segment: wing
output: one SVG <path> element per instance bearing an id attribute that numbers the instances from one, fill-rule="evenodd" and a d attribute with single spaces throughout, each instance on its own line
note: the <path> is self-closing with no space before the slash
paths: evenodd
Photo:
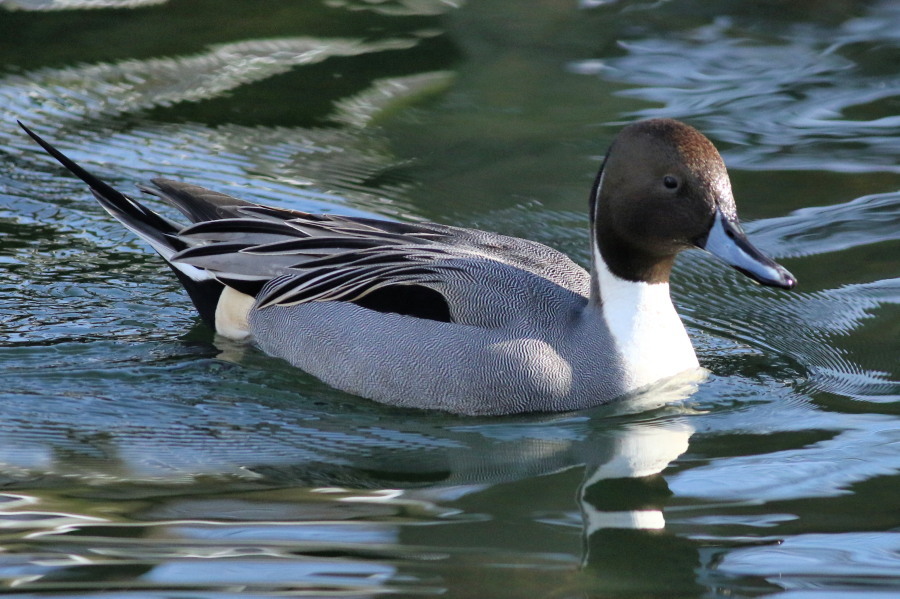
<path id="1" fill-rule="evenodd" d="M 254 245 L 284 241 L 287 245 L 281 248 L 274 246 L 267 250 L 271 265 L 279 263 L 273 256 L 283 249 L 291 251 L 290 242 L 302 237 L 317 238 L 298 244 L 307 255 L 334 253 L 354 249 L 404 245 L 412 252 L 424 246 L 444 246 L 445 254 L 456 254 L 463 258 L 475 256 L 496 261 L 541 276 L 565 288 L 585 296 L 589 295 L 589 281 L 584 270 L 563 253 L 537 242 L 480 230 L 430 223 L 405 223 L 367 218 L 315 214 L 254 204 L 194 185 L 162 179 L 153 179 L 154 189 L 142 187 L 144 191 L 160 197 L 174 205 L 197 225 L 182 232 L 194 234 L 197 243 L 242 243 L 247 241 Z M 253 268 L 259 269 L 259 264 L 255 259 Z M 418 257 L 429 261 L 429 255 Z"/>
<path id="2" fill-rule="evenodd" d="M 24 130 L 51 155 L 89 186 L 97 199 L 107 211 L 148 243 L 166 260 L 181 281 L 204 320 L 212 324 L 224 284 L 257 299 L 258 308 L 316 301 L 349 301 L 370 309 L 448 321 L 462 317 L 463 321 L 479 321 L 482 314 L 492 317 L 480 304 L 484 296 L 493 295 L 493 306 L 509 304 L 531 277 L 537 286 L 547 284 L 587 295 L 588 275 L 562 254 L 537 243 L 481 231 L 431 224 L 401 223 L 372 219 L 319 215 L 258 205 L 197 186 L 163 179 L 153 179 L 153 187 L 140 188 L 173 204 L 192 224 L 184 228 L 101 181 L 21 123 Z"/>
<path id="3" fill-rule="evenodd" d="M 455 268 L 450 262 L 460 254 L 436 242 L 437 235 L 431 231 L 410 230 L 403 224 L 378 221 L 347 220 L 338 218 L 312 219 L 292 213 L 288 219 L 266 207 L 239 207 L 237 217 L 199 223 L 178 232 L 177 239 L 189 247 L 171 257 L 173 262 L 187 264 L 213 274 L 219 281 L 257 299 L 258 310 L 275 305 L 285 306 L 314 301 L 345 301 L 372 309 L 450 322 L 452 318 L 449 304 L 442 292 L 442 283 Z"/>
<path id="4" fill-rule="evenodd" d="M 471 273 L 504 282 L 517 279 L 512 272 L 522 270 L 582 296 L 589 296 L 589 275 L 562 253 L 535 242 L 477 230 L 427 223 L 403 223 L 365 218 L 319 215 L 252 204 L 195 186 L 156 179 L 154 193 L 172 203 L 196 223 L 176 233 L 179 243 L 187 247 L 170 258 L 176 264 L 186 264 L 210 273 L 222 283 L 257 298 L 257 309 L 316 301 L 345 301 L 376 310 L 446 321 L 479 321 L 471 305 L 481 286 L 483 294 L 497 294 Z M 476 293 L 459 293 L 467 287 L 475 288 Z"/>

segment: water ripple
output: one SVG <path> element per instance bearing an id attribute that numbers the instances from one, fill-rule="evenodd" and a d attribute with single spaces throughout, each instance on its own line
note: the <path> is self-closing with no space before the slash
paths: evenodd
<path id="1" fill-rule="evenodd" d="M 875 243 L 900 240 L 900 191 L 863 196 L 844 203 L 826 206 L 815 206 L 798 209 L 788 216 L 766 219 L 764 226 L 754 225 L 749 228 L 761 242 L 779 256 L 802 256 L 836 252 Z"/>
<path id="2" fill-rule="evenodd" d="M 663 105 L 634 112 L 639 116 L 688 119 L 719 139 L 735 145 L 724 153 L 730 165 L 747 169 L 826 170 L 837 172 L 900 172 L 894 157 L 900 154 L 900 143 L 895 133 L 900 123 L 899 116 L 859 117 L 866 107 L 894 100 L 900 95 L 900 84 L 894 74 L 866 74 L 855 46 L 897 48 L 900 10 L 895 2 L 884 1 L 865 5 L 866 15 L 846 20 L 836 27 L 798 23 L 784 31 L 768 30 L 763 34 L 733 18 L 716 18 L 710 23 L 674 35 L 619 41 L 625 56 L 600 60 L 573 61 L 571 71 L 636 86 L 619 94 Z"/>
<path id="3" fill-rule="evenodd" d="M 170 0 L 0 0 L 0 6 L 4 6 L 13 10 L 34 11 L 58 11 L 92 9 L 127 9 L 164 4 Z"/>
<path id="4" fill-rule="evenodd" d="M 853 591 L 864 585 L 867 591 L 858 595 L 868 597 L 889 596 L 895 593 L 900 580 L 897 571 L 897 556 L 900 551 L 900 533 L 859 532 L 838 534 L 811 534 L 788 537 L 776 544 L 738 549 L 728 554 L 717 568 L 724 572 L 734 574 L 751 574 L 765 577 L 782 588 L 797 592 L 774 595 L 779 598 L 812 596 L 824 593 L 842 596 L 857 596 Z"/>
<path id="5" fill-rule="evenodd" d="M 0 117 L 6 123 L 16 118 L 28 122 L 62 121 L 122 114 L 180 102 L 210 99 L 241 86 L 283 73 L 297 66 L 313 64 L 335 56 L 353 56 L 368 53 L 412 48 L 418 42 L 414 39 L 389 39 L 368 43 L 353 39 L 297 37 L 281 39 L 251 40 L 213 46 L 206 53 L 189 57 L 122 61 L 111 65 L 106 63 L 61 69 L 40 69 L 21 75 L 8 75 L 0 80 Z M 40 131 L 46 131 L 45 127 L 36 127 Z"/>

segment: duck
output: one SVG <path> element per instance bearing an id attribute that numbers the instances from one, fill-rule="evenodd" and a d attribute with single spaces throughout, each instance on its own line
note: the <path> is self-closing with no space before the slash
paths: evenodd
<path id="1" fill-rule="evenodd" d="M 86 184 L 102 208 L 161 255 L 186 290 L 202 320 L 227 339 L 249 342 L 340 390 L 389 405 L 467 415 L 499 415 L 580 410 L 611 402 L 700 367 L 693 346 L 670 297 L 669 281 L 677 254 L 687 249 L 702 249 L 761 285 L 790 290 L 797 283 L 793 275 L 753 245 L 742 231 L 726 166 L 712 142 L 694 127 L 672 119 L 647 119 L 629 124 L 615 134 L 588 195 L 591 267 L 587 271 L 563 253 L 537 242 L 485 231 L 434 223 L 403 222 L 307 212 L 261 205 L 192 184 L 157 177 L 138 189 L 175 207 L 188 222 L 175 222 L 101 181 L 20 122 L 25 132 L 51 156 Z"/>

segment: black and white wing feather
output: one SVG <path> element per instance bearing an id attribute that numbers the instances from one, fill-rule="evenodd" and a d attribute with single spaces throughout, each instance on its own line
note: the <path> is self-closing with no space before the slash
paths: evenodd
<path id="1" fill-rule="evenodd" d="M 162 216 L 96 178 L 22 124 L 27 133 L 64 166 L 88 184 L 104 209 L 153 246 L 175 271 L 204 319 L 212 322 L 219 297 L 226 286 L 256 299 L 256 309 L 321 301 L 352 302 L 369 309 L 448 321 L 475 311 L 479 289 L 490 295 L 490 281 L 475 278 L 489 273 L 500 283 L 518 279 L 513 272 L 524 271 L 585 297 L 589 291 L 589 276 L 565 255 L 539 243 L 476 230 L 426 223 L 403 223 L 373 219 L 314 214 L 259 205 L 194 185 L 156 178 L 150 186 L 139 188 L 172 204 L 192 223 L 185 227 Z M 467 298 L 454 291 L 463 289 Z"/>

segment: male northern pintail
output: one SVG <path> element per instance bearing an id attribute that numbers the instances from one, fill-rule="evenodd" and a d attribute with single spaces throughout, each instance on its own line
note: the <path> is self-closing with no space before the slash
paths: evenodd
<path id="1" fill-rule="evenodd" d="M 340 389 L 388 404 L 469 414 L 495 414 L 574 410 L 599 404 L 700 365 L 669 296 L 669 277 L 676 255 L 683 249 L 703 248 L 760 284 L 790 289 L 796 284 L 791 274 L 755 248 L 741 231 L 726 167 L 712 143 L 694 128 L 673 120 L 657 119 L 628 125 L 614 139 L 590 193 L 592 267 L 589 274 L 562 253 L 535 242 L 473 229 L 313 214 L 258 205 L 189 184 L 154 178 L 154 188 L 139 188 L 172 204 L 192 223 L 186 227 L 165 218 L 93 176 L 22 125 L 45 150 L 87 184 L 104 209 L 148 243 L 166 260 L 186 289 L 202 318 L 220 334 L 235 339 L 252 338 L 259 347 Z"/>

